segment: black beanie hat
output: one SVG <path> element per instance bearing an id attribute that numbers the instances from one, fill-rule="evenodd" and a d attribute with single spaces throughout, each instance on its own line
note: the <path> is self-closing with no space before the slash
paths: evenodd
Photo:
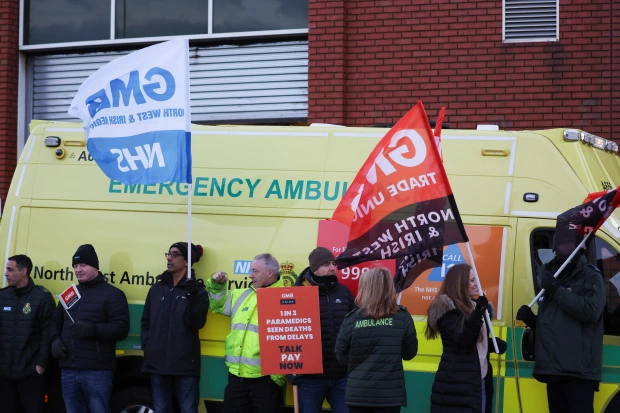
<path id="1" fill-rule="evenodd" d="M 200 245 L 195 246 L 192 242 L 191 247 L 191 252 L 192 264 L 198 262 L 203 254 L 203 247 Z M 173 244 L 169 249 L 173 248 L 177 248 L 185 258 L 186 262 L 188 261 L 188 242 L 177 242 Z"/>
<path id="2" fill-rule="evenodd" d="M 86 264 L 99 270 L 99 263 L 97 254 L 94 248 L 91 244 L 84 244 L 79 247 L 73 256 L 72 261 L 73 266 L 80 263 Z"/>
<path id="3" fill-rule="evenodd" d="M 314 272 L 320 267 L 324 264 L 331 261 L 335 261 L 335 257 L 331 251 L 324 247 L 318 247 L 310 253 L 308 258 L 311 271 Z"/>

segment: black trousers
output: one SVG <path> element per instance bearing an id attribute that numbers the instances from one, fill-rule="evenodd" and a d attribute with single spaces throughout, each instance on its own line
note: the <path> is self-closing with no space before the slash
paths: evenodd
<path id="1" fill-rule="evenodd" d="M 44 377 L 35 372 L 26 378 L 15 380 L 9 380 L 0 377 L 0 413 L 15 413 L 24 411 L 27 413 L 40 413 L 44 411 L 44 392 L 45 386 Z"/>
<path id="2" fill-rule="evenodd" d="M 594 385 L 591 381 L 575 378 L 571 378 L 566 380 L 547 384 L 547 392 L 548 404 L 550 413 L 593 413 Z"/>
<path id="3" fill-rule="evenodd" d="M 401 406 L 379 407 L 357 406 L 348 405 L 349 411 L 351 413 L 400 413 L 401 409 Z"/>
<path id="4" fill-rule="evenodd" d="M 229 373 L 228 378 L 228 384 L 225 390 L 224 399 L 224 413 L 277 413 L 281 411 L 283 404 L 283 390 L 269 376 L 265 376 L 258 378 L 241 378 Z"/>

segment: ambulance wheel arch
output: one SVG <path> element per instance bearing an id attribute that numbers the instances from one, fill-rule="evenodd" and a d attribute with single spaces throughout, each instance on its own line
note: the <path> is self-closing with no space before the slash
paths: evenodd
<path id="1" fill-rule="evenodd" d="M 604 413 L 613 413 L 620 412 L 620 392 L 616 393 L 609 403 L 605 408 Z"/>
<path id="2" fill-rule="evenodd" d="M 153 406 L 150 381 L 149 377 L 141 373 L 141 369 L 143 357 L 139 355 L 117 356 L 117 368 L 114 379 L 114 388 L 110 403 L 112 413 L 119 413 L 124 412 L 129 413 L 145 411 L 141 409 L 145 407 L 152 410 Z"/>
<path id="3" fill-rule="evenodd" d="M 133 413 L 154 411 L 154 408 L 152 399 L 151 388 L 142 386 L 125 387 L 111 396 L 110 407 L 111 413 Z"/>

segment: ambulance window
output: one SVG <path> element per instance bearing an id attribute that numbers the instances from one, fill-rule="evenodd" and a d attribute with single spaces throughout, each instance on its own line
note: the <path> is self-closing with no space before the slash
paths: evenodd
<path id="1" fill-rule="evenodd" d="M 540 229 L 532 232 L 531 239 L 531 252 L 532 272 L 534 279 L 534 284 L 537 294 L 540 290 L 539 283 L 536 278 L 541 267 L 552 259 L 554 255 L 552 249 L 554 230 L 548 229 Z"/>
<path id="2" fill-rule="evenodd" d="M 605 241 L 596 236 L 595 241 L 596 265 L 604 277 L 606 288 L 605 328 L 605 334 L 616 335 L 620 335 L 620 297 L 620 254 L 615 248 Z"/>

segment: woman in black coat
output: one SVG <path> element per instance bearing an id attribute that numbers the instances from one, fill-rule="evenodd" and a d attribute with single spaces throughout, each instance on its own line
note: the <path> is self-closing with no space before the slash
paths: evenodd
<path id="1" fill-rule="evenodd" d="M 443 351 L 432 388 L 431 401 L 431 413 L 491 413 L 493 393 L 492 369 L 488 359 L 489 350 L 494 348 L 488 337 L 488 331 L 483 318 L 485 309 L 491 309 L 485 295 L 479 295 L 477 284 L 470 266 L 466 264 L 458 264 L 450 268 L 437 295 L 428 310 L 428 319 L 425 334 L 428 339 L 434 339 L 441 335 Z M 501 355 L 506 349 L 506 343 L 498 338 L 497 342 Z"/>
<path id="2" fill-rule="evenodd" d="M 418 342 L 412 317 L 405 308 L 396 304 L 396 293 L 390 272 L 384 268 L 375 268 L 361 275 L 356 301 L 359 307 L 347 315 L 340 329 L 336 344 L 336 356 L 339 362 L 348 366 L 346 394 L 346 403 L 351 413 L 399 413 L 402 405 L 406 405 L 406 392 L 402 360 L 410 360 L 417 354 Z"/>

